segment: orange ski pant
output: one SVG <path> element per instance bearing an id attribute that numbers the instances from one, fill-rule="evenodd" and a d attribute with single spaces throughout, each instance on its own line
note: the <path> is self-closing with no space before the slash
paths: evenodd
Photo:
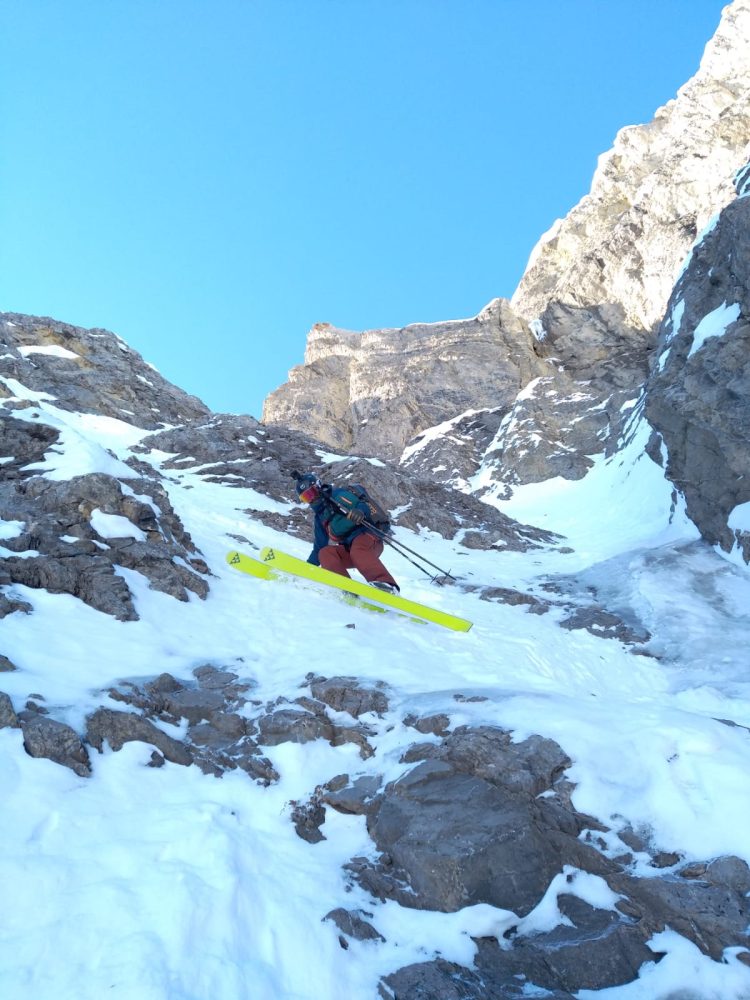
<path id="1" fill-rule="evenodd" d="M 396 586 L 395 580 L 380 560 L 384 546 L 382 540 L 371 534 L 366 532 L 357 536 L 348 548 L 341 544 L 328 544 L 319 551 L 319 559 L 322 567 L 337 574 L 348 577 L 348 570 L 354 568 L 369 582 L 385 582 Z"/>

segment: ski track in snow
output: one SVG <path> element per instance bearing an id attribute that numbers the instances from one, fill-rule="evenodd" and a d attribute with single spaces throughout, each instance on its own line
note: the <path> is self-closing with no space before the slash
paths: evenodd
<path id="1" fill-rule="evenodd" d="M 356 886 L 347 894 L 343 863 L 374 851 L 362 818 L 328 811 L 322 843 L 312 846 L 298 838 L 289 817 L 290 805 L 336 774 L 382 774 L 390 781 L 408 769 L 398 758 L 420 736 L 400 722 L 407 712 L 444 712 L 458 724 L 494 724 L 513 729 L 517 740 L 536 732 L 558 741 L 571 758 L 575 806 L 616 829 L 627 821 L 652 833 L 654 845 L 698 860 L 733 853 L 750 862 L 746 786 L 750 749 L 750 686 L 746 674 L 750 575 L 702 545 L 682 510 L 671 511 L 671 490 L 658 467 L 640 455 L 644 428 L 636 424 L 630 445 L 609 462 L 599 459 L 584 481 L 521 488 L 502 508 L 521 521 L 564 533 L 575 551 L 465 552 L 434 535 L 397 531 L 404 543 L 474 582 L 543 594 L 542 579 L 574 575 L 581 592 L 593 585 L 624 616 L 637 616 L 654 634 L 648 648 L 661 658 L 635 655 L 618 642 L 559 628 L 560 611 L 538 616 L 452 588 L 434 589 L 393 551 L 385 554 L 406 595 L 475 621 L 466 635 L 363 611 L 299 583 L 258 581 L 233 571 L 225 562 L 226 551 L 273 545 L 305 559 L 310 545 L 267 528 L 242 511 L 282 507 L 252 490 L 205 483 L 195 470 L 166 472 L 170 499 L 212 570 L 210 596 L 182 603 L 150 589 L 139 573 L 122 570 L 136 597 L 139 622 L 120 623 L 72 598 L 17 586 L 11 590 L 35 610 L 3 619 L 2 650 L 20 668 L 0 681 L 19 709 L 32 691 L 42 693 L 53 716 L 83 731 L 85 715 L 108 700 L 103 691 L 115 680 L 147 678 L 166 671 L 186 680 L 204 662 L 226 667 L 257 685 L 250 696 L 262 702 L 298 696 L 308 672 L 386 681 L 392 706 L 385 719 L 374 719 L 376 756 L 362 762 L 354 745 L 288 744 L 264 749 L 283 777 L 265 789 L 237 771 L 217 780 L 192 767 L 144 768 L 152 748 L 136 743 L 92 757 L 91 779 L 24 753 L 19 730 L 0 730 L 0 786 L 4 790 L 0 875 L 6 901 L 0 932 L 0 996 L 15 1000 L 100 1000 L 105 996 L 144 1000 L 307 1000 L 376 997 L 378 978 L 409 963 L 441 956 L 470 966 L 474 950 L 469 934 L 502 932 L 505 911 L 470 906 L 457 914 L 420 912 L 375 902 Z M 669 930 L 653 945 L 667 956 L 627 986 L 578 995 L 586 1000 L 653 1000 L 679 989 L 699 989 L 702 1000 L 748 998 L 750 971 L 728 954 L 726 964 L 712 962 Z M 143 435 L 124 423 L 66 413 L 40 401 L 41 416 L 67 431 L 39 471 L 57 479 L 96 469 L 121 474 L 128 449 Z M 345 952 L 325 914 L 340 905 L 367 909 L 388 943 L 352 942 Z M 553 885 L 534 919 L 555 922 L 556 905 Z M 487 700 L 458 703 L 455 693 Z M 252 546 L 239 545 L 230 535 L 248 537 Z M 165 456 L 155 452 L 148 457 L 157 468 Z M 581 879 L 581 893 L 597 888 Z"/>

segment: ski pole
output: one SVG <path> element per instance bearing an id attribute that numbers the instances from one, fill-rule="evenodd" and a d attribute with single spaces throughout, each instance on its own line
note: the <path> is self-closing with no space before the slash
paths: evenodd
<path id="1" fill-rule="evenodd" d="M 390 538 L 388 534 L 380 530 L 374 525 L 365 522 L 362 526 L 367 530 L 386 543 L 390 545 L 406 559 L 427 575 L 434 583 L 437 578 L 432 576 L 429 572 L 415 562 L 406 555 L 407 552 L 419 559 L 426 564 L 439 571 L 443 576 L 456 582 L 458 582 L 455 576 L 423 557 L 418 553 L 399 542 Z M 329 497 L 332 506 L 341 514 L 347 518 L 347 511 Z"/>
<path id="2" fill-rule="evenodd" d="M 430 578 L 431 582 L 438 582 L 437 577 L 423 567 L 404 553 L 397 549 L 396 550 L 399 554 L 413 565 L 422 572 Z"/>
<path id="3" fill-rule="evenodd" d="M 430 578 L 431 582 L 437 583 L 441 586 L 442 582 L 438 577 L 427 570 L 421 565 L 411 558 L 397 546 L 397 544 L 386 538 L 383 540 L 388 542 L 401 556 Z M 447 576 L 451 574 L 443 574 Z"/>
<path id="4" fill-rule="evenodd" d="M 405 553 L 410 553 L 423 562 L 437 570 L 445 577 L 457 582 L 457 578 L 450 573 L 420 555 L 398 541 L 392 539 L 386 534 L 373 526 L 367 526 L 368 530 L 372 530 L 380 538 L 396 550 L 400 554 L 409 561 L 416 565 Z M 428 572 L 424 569 L 423 572 Z"/>
<path id="5" fill-rule="evenodd" d="M 374 534 L 386 543 L 390 545 L 412 564 L 418 565 L 404 553 L 410 553 L 423 562 L 437 570 L 444 576 L 457 583 L 457 578 L 453 576 L 450 572 L 444 570 L 412 550 L 402 543 L 393 539 L 385 532 L 373 525 L 366 522 L 362 525 L 365 529 Z M 418 566 L 421 570 L 434 579 L 426 570 Z M 347 513 L 339 508 L 345 517 Z"/>

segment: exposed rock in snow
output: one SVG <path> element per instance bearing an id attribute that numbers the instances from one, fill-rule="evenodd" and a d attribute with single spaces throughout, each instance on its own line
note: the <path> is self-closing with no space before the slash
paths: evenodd
<path id="1" fill-rule="evenodd" d="M 340 941 L 342 947 L 348 950 L 347 938 L 360 941 L 381 941 L 385 940 L 365 918 L 373 915 L 362 911 L 355 911 L 336 908 L 327 914 L 325 919 L 333 921 L 341 932 Z"/>
<path id="2" fill-rule="evenodd" d="M 117 336 L 105 330 L 88 330 L 50 319 L 11 313 L 0 313 L 0 397 L 13 396 L 13 383 L 22 383 L 28 390 L 45 393 L 61 409 L 102 415 L 132 422 L 141 428 L 152 428 L 182 422 L 208 413 L 207 407 L 199 400 L 168 382 Z"/>
<path id="3" fill-rule="evenodd" d="M 118 712 L 102 706 L 87 719 L 87 740 L 99 750 L 105 740 L 115 751 L 132 740 L 154 745 L 166 759 L 185 766 L 194 763 L 205 773 L 219 777 L 226 772 L 239 768 L 264 785 L 278 780 L 278 774 L 269 760 L 263 756 L 256 741 L 252 737 L 256 726 L 240 713 L 247 702 L 248 684 L 239 682 L 237 673 L 205 663 L 193 671 L 196 682 L 188 684 L 165 673 L 141 685 L 123 681 L 109 691 L 111 699 L 131 705 L 138 712 Z M 178 725 L 182 719 L 187 720 L 187 733 L 183 739 L 171 736 L 160 729 L 152 720 L 169 725 Z"/>
<path id="4" fill-rule="evenodd" d="M 11 700 L 7 694 L 0 692 L 0 728 L 9 727 L 14 728 L 18 728 L 19 724 L 18 719 Z"/>
<path id="5" fill-rule="evenodd" d="M 91 772 L 90 759 L 81 739 L 71 727 L 37 712 L 28 710 L 19 713 L 19 721 L 22 730 L 25 750 L 31 757 L 46 758 L 70 768 L 81 777 L 88 777 Z"/>
<path id="6" fill-rule="evenodd" d="M 105 741 L 115 751 L 120 750 L 126 742 L 135 741 L 151 744 L 158 749 L 165 759 L 181 765 L 190 765 L 193 760 L 192 754 L 182 743 L 166 734 L 147 719 L 133 713 L 100 708 L 87 721 L 86 739 L 91 745 L 101 752 Z"/>
<path id="7" fill-rule="evenodd" d="M 355 876 L 375 897 L 396 899 L 403 906 L 469 914 L 473 907 L 479 925 L 468 931 L 479 944 L 473 971 L 438 962 L 408 967 L 385 979 L 384 984 L 395 996 L 452 995 L 447 982 L 465 982 L 468 988 L 455 996 L 470 997 L 526 995 L 507 990 L 527 982 L 567 997 L 582 989 L 598 989 L 634 979 L 640 967 L 654 958 L 647 944 L 654 934 L 668 927 L 677 930 L 717 961 L 727 939 L 749 945 L 744 897 L 750 885 L 750 871 L 745 863 L 733 857 L 702 865 L 680 865 L 678 856 L 671 860 L 674 876 L 641 878 L 629 874 L 630 857 L 625 846 L 619 859 L 608 859 L 596 850 L 596 824 L 572 808 L 565 772 L 570 762 L 553 742 L 535 737 L 513 744 L 509 734 L 488 728 L 474 729 L 463 727 L 443 739 L 441 743 L 416 746 L 404 758 L 418 766 L 384 789 L 367 810 L 368 828 L 381 854 L 378 862 L 355 859 L 350 866 Z M 561 921 L 545 927 L 544 905 L 551 905 Z M 448 993 L 419 992 L 443 982 Z M 475 973 L 491 992 L 476 991 Z"/>
<path id="8" fill-rule="evenodd" d="M 188 592 L 206 596 L 205 566 L 198 562 L 192 541 L 176 517 L 164 489 L 152 478 L 144 481 L 135 472 L 126 483 L 105 473 L 92 473 L 57 482 L 33 473 L 41 457 L 59 441 L 55 431 L 41 422 L 27 422 L 3 415 L 4 446 L 13 448 L 13 462 L 3 467 L 0 485 L 0 518 L 16 520 L 24 526 L 16 537 L 3 541 L 9 553 L 2 566 L 8 581 L 78 596 L 95 608 L 125 620 L 132 620 L 136 614 L 128 584 L 117 572 L 117 566 L 142 572 L 153 587 L 186 601 Z M 97 530 L 97 512 L 105 518 L 120 518 L 106 523 L 126 526 L 108 529 L 103 537 Z"/>

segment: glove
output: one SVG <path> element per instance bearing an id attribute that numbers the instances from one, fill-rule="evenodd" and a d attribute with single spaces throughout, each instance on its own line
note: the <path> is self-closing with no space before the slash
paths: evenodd
<path id="1" fill-rule="evenodd" d="M 346 517 L 356 525 L 358 526 L 364 523 L 366 516 L 364 511 L 356 508 L 353 508 L 347 512 Z"/>

